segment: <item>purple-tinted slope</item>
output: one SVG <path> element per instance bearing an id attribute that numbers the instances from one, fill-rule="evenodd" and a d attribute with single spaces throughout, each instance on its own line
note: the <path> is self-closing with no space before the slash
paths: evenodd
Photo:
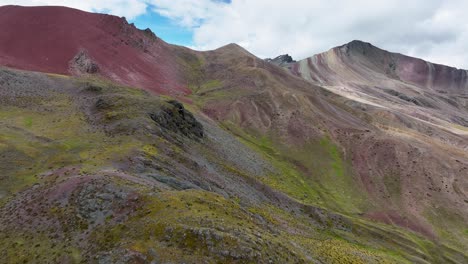
<path id="1" fill-rule="evenodd" d="M 349 43 L 332 49 L 324 53 L 318 54 L 304 60 L 297 62 L 292 68 L 294 73 L 307 79 L 321 83 L 325 85 L 332 85 L 341 84 L 349 82 L 376 82 L 389 78 L 398 80 L 421 87 L 432 89 L 437 91 L 459 93 L 463 94 L 468 92 L 468 71 L 442 65 L 430 63 L 420 59 L 407 56 L 401 54 L 388 52 L 378 48 L 369 43 L 358 41 L 353 41 Z"/>

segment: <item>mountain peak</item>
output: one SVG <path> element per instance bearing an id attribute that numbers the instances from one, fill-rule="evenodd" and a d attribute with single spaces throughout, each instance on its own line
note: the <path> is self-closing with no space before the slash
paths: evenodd
<path id="1" fill-rule="evenodd" d="M 239 45 L 235 43 L 231 43 L 227 44 L 217 49 L 225 49 L 240 50 L 245 50 L 244 48 Z"/>
<path id="2" fill-rule="evenodd" d="M 265 59 L 265 61 L 272 63 L 279 66 L 285 66 L 291 63 L 297 62 L 288 54 L 282 54 L 284 55 L 280 55 L 272 59 L 270 58 Z"/>
<path id="3" fill-rule="evenodd" d="M 379 48 L 368 42 L 363 41 L 359 40 L 353 40 L 353 41 L 337 47 L 337 48 L 342 50 L 346 52 L 346 53 L 355 52 L 366 55 L 370 51 L 376 51 L 380 52 L 384 51 Z"/>
<path id="4" fill-rule="evenodd" d="M 335 85 L 350 82 L 358 83 L 359 82 L 380 82 L 382 76 L 429 89 L 439 91 L 465 94 L 464 90 L 468 87 L 468 71 L 459 69 L 452 67 L 433 63 L 417 58 L 408 56 L 398 53 L 388 51 L 375 46 L 370 43 L 359 40 L 354 40 L 343 45 L 335 47 L 328 51 L 300 61 L 296 67 L 292 67 L 295 74 L 319 83 L 329 85 Z M 310 73 L 303 75 L 306 68 L 310 69 Z M 302 73 L 298 71 L 299 67 L 302 67 Z M 352 71 L 358 74 L 347 74 Z"/>
<path id="5" fill-rule="evenodd" d="M 371 44 L 371 43 L 360 40 L 353 40 L 349 42 L 343 45 L 343 46 L 354 47 L 376 47 Z"/>
<path id="6" fill-rule="evenodd" d="M 230 56 L 236 57 L 241 56 L 256 57 L 247 50 L 238 44 L 234 43 L 230 43 L 212 51 L 219 52 L 226 54 L 230 54 Z"/>

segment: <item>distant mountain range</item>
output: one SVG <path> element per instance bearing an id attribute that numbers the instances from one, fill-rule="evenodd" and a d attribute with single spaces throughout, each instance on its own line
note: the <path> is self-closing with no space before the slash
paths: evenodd
<path id="1" fill-rule="evenodd" d="M 0 248 L 1 263 L 398 263 L 468 263 L 468 71 L 436 64 L 380 49 L 367 42 L 354 41 L 299 61 L 286 54 L 264 61 L 234 43 L 212 51 L 201 52 L 166 43 L 150 30 L 140 30 L 122 18 L 61 7 L 36 7 L 2 6 L 0 10 Z"/>

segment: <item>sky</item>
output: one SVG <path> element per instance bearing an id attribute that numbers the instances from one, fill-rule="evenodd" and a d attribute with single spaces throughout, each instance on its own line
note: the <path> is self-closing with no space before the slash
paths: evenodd
<path id="1" fill-rule="evenodd" d="M 421 58 L 433 62 L 468 69 L 468 0 L 352 0 L 172 0 L 0 0 L 0 5 L 12 4 L 23 5 L 59 5 L 72 7 L 88 11 L 124 16 L 140 28 L 150 28 L 161 38 L 170 43 L 187 46 L 199 50 L 208 50 L 217 48 L 230 43 L 237 43 L 261 58 L 272 57 L 288 53 L 295 59 L 302 59 L 357 39 L 365 41 L 387 50 Z"/>

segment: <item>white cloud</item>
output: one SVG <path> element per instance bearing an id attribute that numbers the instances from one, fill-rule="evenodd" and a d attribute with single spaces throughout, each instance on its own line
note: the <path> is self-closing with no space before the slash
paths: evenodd
<path id="1" fill-rule="evenodd" d="M 367 41 L 387 50 L 399 52 L 439 63 L 468 68 L 468 53 L 466 49 L 468 41 L 468 21 L 465 14 L 468 9 L 468 0 L 395 0 L 391 1 L 377 0 L 286 0 L 233 0 L 229 5 L 219 0 L 123 0 L 73 1 L 42 0 L 22 1 L 8 1 L 0 0 L 0 4 L 9 4 L 13 3 L 32 5 L 49 4 L 70 6 L 90 11 L 106 11 L 110 13 L 131 18 L 144 13 L 146 8 L 169 18 L 182 27 L 190 28 L 194 32 L 193 47 L 200 49 L 213 49 L 232 42 L 238 43 L 259 57 L 271 57 L 281 54 L 288 53 L 298 60 L 356 39 Z"/>
<path id="2" fill-rule="evenodd" d="M 154 7 L 152 11 L 156 12 L 161 15 L 170 18 L 178 24 L 182 26 L 189 27 L 197 27 L 204 23 L 205 20 L 213 18 L 219 11 L 219 10 L 224 4 L 210 0 L 150 0 L 149 3 Z"/>
<path id="3" fill-rule="evenodd" d="M 465 48 L 468 41 L 468 21 L 464 13 L 468 8 L 468 0 L 397 0 L 391 1 L 357 0 L 353 1 L 341 0 L 290 0 L 286 1 L 260 0 L 234 0 L 228 5 L 207 0 L 152 0 L 159 7 L 158 12 L 180 22 L 183 26 L 193 26 L 194 36 L 194 47 L 201 49 L 213 49 L 232 42 L 238 43 L 260 57 L 272 57 L 287 52 L 297 59 L 304 58 L 356 39 L 367 41 L 385 49 L 424 58 L 439 63 L 468 68 L 468 53 Z"/>

